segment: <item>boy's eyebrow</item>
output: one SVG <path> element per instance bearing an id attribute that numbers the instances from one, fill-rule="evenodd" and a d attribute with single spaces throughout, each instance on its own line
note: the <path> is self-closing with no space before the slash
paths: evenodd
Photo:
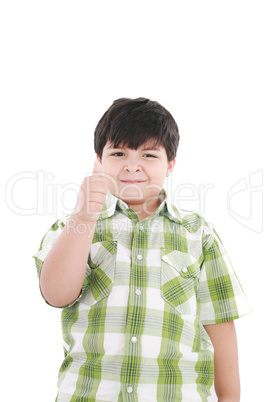
<path id="1" fill-rule="evenodd" d="M 145 146 L 147 147 L 143 147 L 142 150 L 156 150 L 160 151 L 160 149 L 158 147 L 154 146 Z"/>
<path id="2" fill-rule="evenodd" d="M 160 149 L 158 147 L 154 146 L 146 146 L 141 149 L 142 150 L 155 150 L 160 151 Z M 122 147 L 118 146 L 117 148 L 114 148 L 113 144 L 110 145 L 106 148 L 109 149 L 121 149 L 126 147 Z"/>
<path id="3" fill-rule="evenodd" d="M 114 148 L 113 144 L 111 144 L 106 148 L 109 149 Z"/>

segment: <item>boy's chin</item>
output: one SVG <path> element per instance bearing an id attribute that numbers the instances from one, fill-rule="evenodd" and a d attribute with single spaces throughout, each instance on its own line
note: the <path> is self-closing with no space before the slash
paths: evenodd
<path id="1" fill-rule="evenodd" d="M 131 200 L 134 201 L 141 201 L 145 199 L 146 197 L 145 191 L 143 189 L 135 187 L 130 187 L 126 188 L 123 188 L 119 189 L 116 191 L 113 189 L 112 191 L 110 190 L 111 193 L 118 198 L 124 201 L 126 200 L 126 202 Z"/>
<path id="2" fill-rule="evenodd" d="M 115 196 L 123 201 L 128 204 L 137 204 L 142 203 L 144 202 L 144 198 L 143 196 L 131 195 L 123 195 L 117 194 L 119 195 L 114 194 Z"/>
<path id="3" fill-rule="evenodd" d="M 138 204 L 146 202 L 154 202 L 154 200 L 158 199 L 161 188 L 159 186 L 159 191 L 157 192 L 155 187 L 152 191 L 152 189 L 146 191 L 146 189 L 139 187 L 133 186 L 135 187 L 129 186 L 127 187 L 129 188 L 119 188 L 115 190 L 114 188 L 109 190 L 114 196 L 120 199 L 128 204 Z"/>
<path id="4" fill-rule="evenodd" d="M 130 205 L 137 205 L 147 203 L 151 203 L 158 202 L 158 195 L 151 195 L 147 197 L 142 195 L 132 194 L 134 195 L 126 194 L 112 194 L 115 196 L 119 199 Z"/>

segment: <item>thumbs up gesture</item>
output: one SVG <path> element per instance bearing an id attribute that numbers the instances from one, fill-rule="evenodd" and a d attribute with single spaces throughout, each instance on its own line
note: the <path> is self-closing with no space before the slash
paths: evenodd
<path id="1" fill-rule="evenodd" d="M 103 173 L 101 164 L 98 160 L 94 162 L 93 173 L 92 175 L 85 178 L 84 179 L 79 190 L 77 204 L 73 212 L 73 216 L 74 214 L 80 220 L 84 222 L 96 222 L 98 219 L 101 211 L 106 200 L 106 196 L 108 191 L 108 180 Z"/>

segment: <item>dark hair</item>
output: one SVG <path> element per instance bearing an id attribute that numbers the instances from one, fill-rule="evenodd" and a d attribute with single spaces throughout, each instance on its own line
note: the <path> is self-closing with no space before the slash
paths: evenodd
<path id="1" fill-rule="evenodd" d="M 114 101 L 108 110 L 104 114 L 98 123 L 94 133 L 94 149 L 101 159 L 102 157 L 103 148 L 109 140 L 116 148 L 121 144 L 135 150 L 150 139 L 155 139 L 155 145 L 162 145 L 166 150 L 168 161 L 173 160 L 176 155 L 179 142 L 179 132 L 177 124 L 171 114 L 161 105 L 157 102 L 146 98 L 138 98 L 134 99 L 126 98 L 121 98 Z"/>

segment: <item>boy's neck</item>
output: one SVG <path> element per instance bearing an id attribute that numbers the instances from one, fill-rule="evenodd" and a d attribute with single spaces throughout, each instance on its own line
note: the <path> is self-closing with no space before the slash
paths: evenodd
<path id="1" fill-rule="evenodd" d="M 154 214 L 158 207 L 159 207 L 160 203 L 159 197 L 156 198 L 156 199 L 148 201 L 145 201 L 145 203 L 137 204 L 127 203 L 132 210 L 138 215 L 140 220 L 142 220 Z"/>

